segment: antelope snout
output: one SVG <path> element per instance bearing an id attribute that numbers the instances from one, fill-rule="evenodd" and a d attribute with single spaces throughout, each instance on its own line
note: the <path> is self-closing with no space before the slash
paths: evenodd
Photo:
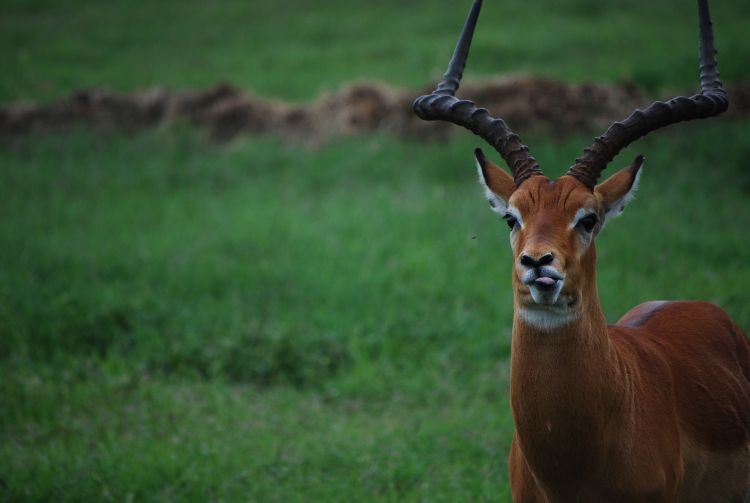
<path id="1" fill-rule="evenodd" d="M 522 272 L 522 279 L 525 284 L 543 289 L 551 289 L 555 287 L 557 283 L 563 279 L 563 275 L 555 266 L 555 256 L 553 252 L 536 253 L 525 251 L 520 254 L 519 259 L 520 268 Z"/>
<path id="2" fill-rule="evenodd" d="M 562 273 L 554 266 L 555 260 L 555 256 L 553 252 L 548 252 L 536 253 L 529 251 L 525 251 L 520 254 L 518 261 L 520 265 L 520 276 L 523 283 L 529 286 L 530 292 L 533 299 L 536 303 L 545 305 L 554 304 L 557 300 L 563 285 L 564 277 Z"/>
<path id="3" fill-rule="evenodd" d="M 551 264 L 554 260 L 554 254 L 550 252 L 544 254 L 537 258 L 535 258 L 530 254 L 522 253 L 519 259 L 521 265 L 531 268 L 539 268 L 543 266 Z"/>

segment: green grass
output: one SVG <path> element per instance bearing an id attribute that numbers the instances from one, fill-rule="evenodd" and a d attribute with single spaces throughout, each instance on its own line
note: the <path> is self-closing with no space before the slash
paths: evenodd
<path id="1" fill-rule="evenodd" d="M 286 0 L 283 5 L 255 0 L 208 2 L 197 0 L 164 0 L 159 2 L 78 0 L 74 2 L 6 0 L 0 8 L 0 59 L 3 63 L 3 76 L 0 80 L 0 102 L 22 99 L 52 100 L 79 88 L 99 85 L 125 91 L 154 85 L 187 88 L 204 87 L 225 79 L 266 96 L 305 101 L 353 79 L 380 79 L 399 86 L 421 86 L 443 73 L 470 2 L 447 0 L 379 1 L 330 0 L 312 3 L 304 0 Z M 697 22 L 694 3 L 684 0 L 609 2 L 589 0 L 504 0 L 485 3 L 467 73 L 469 79 L 504 72 L 529 72 L 574 81 L 633 81 L 652 92 L 696 87 Z M 712 2 L 722 76 L 729 82 L 750 78 L 750 45 L 746 43 L 750 5 L 742 0 Z"/>
<path id="2" fill-rule="evenodd" d="M 470 150 L 480 142 L 466 133 L 442 144 L 405 141 L 388 135 L 340 140 L 310 151 L 272 138 L 245 139 L 217 148 L 193 131 L 156 131 L 123 137 L 81 130 L 53 136 L 30 137 L 0 147 L 0 501 L 207 501 L 508 501 L 506 457 L 513 429 L 507 395 L 512 292 L 506 226 L 487 209 L 476 180 Z M 269 4 L 223 3 L 218 8 L 190 2 L 153 4 L 16 2 L 0 6 L 0 56 L 10 70 L 0 75 L 0 99 L 52 99 L 77 88 L 98 83 L 125 90 L 156 83 L 184 87 L 208 85 L 224 77 L 265 94 L 303 100 L 354 77 L 381 78 L 398 85 L 417 85 L 440 73 L 466 10 L 452 4 L 324 2 L 300 16 L 272 9 Z M 600 295 L 611 322 L 639 302 L 655 299 L 707 299 L 722 305 L 744 329 L 750 328 L 750 309 L 746 301 L 750 264 L 746 230 L 750 225 L 749 123 L 716 119 L 660 131 L 623 153 L 609 171 L 644 152 L 648 158 L 637 201 L 602 233 L 598 243 Z M 646 2 L 617 6 L 580 0 L 546 4 L 488 1 L 469 70 L 472 76 L 519 68 L 572 80 L 633 78 L 655 89 L 694 85 L 693 10 Z M 741 79 L 750 48 L 742 36 L 743 3 L 714 2 L 723 77 Z M 522 132 L 546 171 L 557 176 L 591 139 L 588 134 L 552 139 Z"/>
<path id="3" fill-rule="evenodd" d="M 190 133 L 109 137 L 82 132 L 20 144 L 4 150 L 0 184 L 15 189 L 2 197 L 0 323 L 3 338 L 0 469 L 9 499 L 196 499 L 280 501 L 393 500 L 507 500 L 505 456 L 513 429 L 506 396 L 511 312 L 510 257 L 504 225 L 488 211 L 475 181 L 469 153 L 476 141 L 465 137 L 445 145 L 405 143 L 389 137 L 348 140 L 306 153 L 267 138 L 215 149 Z M 750 312 L 744 299 L 750 273 L 745 231 L 750 222 L 747 199 L 750 181 L 743 162 L 750 150 L 745 123 L 721 124 L 683 126 L 638 146 L 649 158 L 638 201 L 599 238 L 599 284 L 605 311 L 613 321 L 638 302 L 656 298 L 703 298 L 722 304 L 744 328 L 750 326 Z M 535 137 L 536 152 L 544 166 L 560 166 L 556 159 L 573 157 L 585 139 L 576 137 L 558 145 Z M 733 145 L 715 166 L 715 144 Z"/>
<path id="4" fill-rule="evenodd" d="M 262 392 L 214 383 L 167 383 L 145 379 L 121 379 L 54 389 L 25 381 L 15 384 L 39 403 L 59 403 L 57 407 L 23 406 L 24 424 L 15 433 L 17 445 L 13 452 L 12 468 L 4 474 L 13 491 L 10 500 L 132 500 L 315 501 L 390 500 L 425 497 L 432 500 L 495 499 L 508 492 L 502 487 L 505 461 L 497 452 L 507 449 L 512 426 L 508 412 L 487 400 L 455 397 L 447 403 L 416 404 L 406 399 L 377 403 L 337 399 L 283 388 Z M 48 430 L 51 422 L 61 425 L 57 431 Z"/>

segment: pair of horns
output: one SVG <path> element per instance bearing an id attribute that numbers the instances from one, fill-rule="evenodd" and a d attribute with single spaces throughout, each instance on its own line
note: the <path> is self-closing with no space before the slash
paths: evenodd
<path id="1" fill-rule="evenodd" d="M 724 112 L 728 106 L 728 98 L 722 86 L 717 69 L 712 27 L 707 0 L 698 0 L 700 35 L 699 51 L 700 93 L 690 97 L 679 96 L 665 102 L 658 101 L 643 110 L 638 109 L 622 121 L 613 123 L 602 136 L 596 137 L 592 145 L 584 149 L 584 153 L 566 173 L 576 178 L 592 190 L 602 172 L 613 158 L 624 148 L 637 139 L 655 130 L 677 122 L 714 116 Z M 475 0 L 460 36 L 446 73 L 433 93 L 419 97 L 413 104 L 415 113 L 424 120 L 443 120 L 465 127 L 481 137 L 496 149 L 510 167 L 517 187 L 530 176 L 544 175 L 538 164 L 518 135 L 513 132 L 502 119 L 492 117 L 486 109 L 476 107 L 473 102 L 455 97 L 464 70 L 476 24 L 483 0 Z"/>

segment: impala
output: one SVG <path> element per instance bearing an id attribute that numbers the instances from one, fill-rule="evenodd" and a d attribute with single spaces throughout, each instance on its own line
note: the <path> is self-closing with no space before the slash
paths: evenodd
<path id="1" fill-rule="evenodd" d="M 607 325 L 599 303 L 595 274 L 595 239 L 607 221 L 620 214 L 634 195 L 642 170 L 644 156 L 597 185 L 598 177 L 618 152 L 636 139 L 672 123 L 717 115 L 727 109 L 728 100 L 718 75 L 707 0 L 698 0 L 700 35 L 700 94 L 657 102 L 613 125 L 585 151 L 564 176 L 554 181 L 546 177 L 527 148 L 504 121 L 456 95 L 482 3 L 475 0 L 445 75 L 433 93 L 416 99 L 413 109 L 421 119 L 447 121 L 466 127 L 492 145 L 509 166 L 512 176 L 489 161 L 479 148 L 475 152 L 479 177 L 492 210 L 503 216 L 509 226 L 514 262 L 512 278 L 514 297 L 510 384 L 510 402 L 516 428 L 508 460 L 514 502 L 601 502 L 630 501 L 743 502 L 750 487 L 750 344 L 745 334 L 722 309 L 703 301 L 647 302 L 632 309 L 614 325 Z"/>

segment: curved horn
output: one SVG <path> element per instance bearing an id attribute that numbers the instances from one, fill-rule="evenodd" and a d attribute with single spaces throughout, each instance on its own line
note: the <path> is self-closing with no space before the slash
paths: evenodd
<path id="1" fill-rule="evenodd" d="M 416 99 L 413 105 L 414 112 L 423 120 L 442 120 L 463 126 L 481 137 L 496 149 L 510 167 L 517 187 L 530 176 L 543 174 L 537 162 L 530 154 L 528 149 L 516 134 L 511 131 L 502 119 L 492 117 L 486 109 L 476 107 L 472 101 L 456 99 L 455 94 L 459 86 L 469 51 L 482 0 L 475 0 L 465 24 L 444 77 L 432 94 L 422 96 Z"/>
<path id="2" fill-rule="evenodd" d="M 714 47 L 712 26 L 707 0 L 698 0 L 700 32 L 699 65 L 701 93 L 690 97 L 678 96 L 666 102 L 656 101 L 643 111 L 638 109 L 624 120 L 611 125 L 603 135 L 596 138 L 591 146 L 585 149 L 582 157 L 578 158 L 566 174 L 574 177 L 593 190 L 597 180 L 610 161 L 624 148 L 637 139 L 651 132 L 674 123 L 695 119 L 706 118 L 720 114 L 728 108 L 728 97 L 722 86 L 717 69 L 716 52 Z"/>

